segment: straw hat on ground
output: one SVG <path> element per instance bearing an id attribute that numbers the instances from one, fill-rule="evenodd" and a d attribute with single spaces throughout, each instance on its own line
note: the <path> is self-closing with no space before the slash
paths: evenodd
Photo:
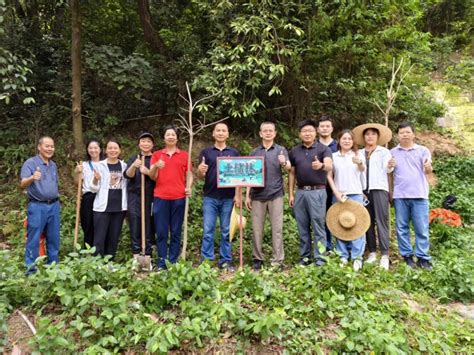
<path id="1" fill-rule="evenodd" d="M 235 233 L 239 228 L 240 226 L 240 210 L 234 206 L 232 210 L 230 221 L 230 228 L 229 235 L 230 241 L 232 241 Z M 247 218 L 243 216 L 242 217 L 242 228 L 245 229 L 247 222 Z"/>
<path id="2" fill-rule="evenodd" d="M 327 212 L 326 223 L 331 233 L 337 238 L 344 241 L 351 241 L 360 238 L 368 229 L 370 225 L 370 216 L 366 208 L 361 204 L 352 200 L 348 200 L 344 202 L 338 202 L 332 205 Z"/>
<path id="3" fill-rule="evenodd" d="M 389 142 L 392 138 L 392 134 L 391 130 L 387 127 L 381 124 L 375 123 L 368 123 L 366 124 L 360 125 L 354 128 L 352 131 L 354 135 L 354 143 L 358 145 L 364 145 L 364 138 L 363 133 L 366 129 L 371 128 L 378 130 L 379 134 L 377 145 L 384 145 Z"/>

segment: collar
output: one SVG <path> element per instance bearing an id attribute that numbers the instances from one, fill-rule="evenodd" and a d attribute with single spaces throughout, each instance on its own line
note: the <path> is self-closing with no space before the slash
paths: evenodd
<path id="1" fill-rule="evenodd" d="M 404 148 L 399 145 L 401 144 L 399 144 L 394 148 L 405 151 L 415 150 L 419 149 L 420 146 L 419 145 L 415 143 L 412 147 L 408 148 Z"/>
<path id="2" fill-rule="evenodd" d="M 318 142 L 318 141 L 315 141 L 312 145 L 308 147 L 306 146 L 302 143 L 300 144 L 302 145 L 300 145 L 302 149 L 306 149 L 308 150 L 314 148 L 316 148 L 317 143 L 318 144 L 323 144 Z"/>
<path id="3" fill-rule="evenodd" d="M 220 149 L 214 145 L 212 147 L 213 150 L 222 151 L 229 149 L 230 149 L 230 147 L 226 145 L 223 149 Z"/>
<path id="4" fill-rule="evenodd" d="M 331 145 L 337 144 L 337 140 L 333 138 L 331 138 L 331 142 L 330 143 L 326 145 L 324 142 L 323 144 L 319 138 L 317 140 L 318 143 L 328 146 L 327 147 L 333 146 Z"/>
<path id="5" fill-rule="evenodd" d="M 49 163 L 44 162 L 44 160 L 39 156 L 41 155 L 37 154 L 36 157 L 40 164 L 48 166 L 49 164 L 50 162 L 51 164 L 51 159 L 47 162 Z"/>
<path id="6" fill-rule="evenodd" d="M 260 144 L 259 148 L 262 149 L 268 150 L 267 151 L 271 149 L 275 149 L 276 148 L 276 144 L 274 143 L 268 148 L 264 148 L 266 147 L 262 144 Z"/>
<path id="7" fill-rule="evenodd" d="M 169 154 L 167 154 L 167 150 L 168 149 L 164 148 L 160 150 L 160 153 L 167 155 Z M 172 155 L 181 153 L 181 150 L 178 148 L 177 147 L 175 151 Z"/>
<path id="8" fill-rule="evenodd" d="M 339 149 L 335 154 L 338 156 L 342 157 L 355 155 L 355 152 L 352 150 L 350 150 L 347 154 L 343 155 L 341 151 Z"/>

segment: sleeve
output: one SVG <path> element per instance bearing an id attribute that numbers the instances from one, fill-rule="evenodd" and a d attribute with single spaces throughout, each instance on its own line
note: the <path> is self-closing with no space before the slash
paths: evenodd
<path id="1" fill-rule="evenodd" d="M 28 178 L 33 175 L 34 171 L 32 169 L 33 163 L 32 165 L 30 160 L 27 160 L 22 166 L 20 174 L 20 177 L 21 179 Z"/>
<path id="2" fill-rule="evenodd" d="M 295 160 L 293 152 L 293 150 L 290 150 L 289 155 L 289 159 L 292 166 L 293 168 L 295 165 Z"/>
<path id="3" fill-rule="evenodd" d="M 159 160 L 158 156 L 160 156 L 158 155 L 162 153 L 159 151 L 157 151 L 153 153 L 151 158 L 150 161 L 150 167 Z"/>
<path id="4" fill-rule="evenodd" d="M 426 160 L 427 160 L 431 163 L 432 162 L 432 158 L 431 153 L 428 148 L 424 147 L 422 154 L 423 165 Z"/>
<path id="5" fill-rule="evenodd" d="M 383 151 L 382 162 L 383 165 L 382 166 L 384 173 L 389 173 L 388 164 L 391 158 L 391 153 L 388 149 L 384 149 Z M 392 169 L 389 171 L 391 172 L 394 170 Z"/>
<path id="6" fill-rule="evenodd" d="M 126 166 L 126 168 L 123 174 L 124 174 L 124 178 L 129 179 L 134 179 L 136 175 L 136 173 L 133 177 L 129 177 L 127 174 L 127 172 L 130 166 L 132 165 L 136 158 L 137 157 L 133 156 L 127 161 Z"/>
<path id="7" fill-rule="evenodd" d="M 329 158 L 332 160 L 332 154 L 333 154 L 331 150 L 326 146 L 325 147 L 325 148 L 323 152 L 321 161 L 328 157 Z"/>
<path id="8" fill-rule="evenodd" d="M 366 159 L 363 150 L 358 150 L 358 156 L 366 167 L 364 170 L 365 171 L 359 171 L 359 176 L 361 184 L 362 190 L 363 191 L 365 191 L 367 188 L 367 181 L 366 176 L 367 172 Z"/>

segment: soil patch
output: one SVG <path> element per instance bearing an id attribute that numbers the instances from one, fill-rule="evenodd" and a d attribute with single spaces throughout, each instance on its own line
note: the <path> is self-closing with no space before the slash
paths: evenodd
<path id="1" fill-rule="evenodd" d="M 5 348 L 5 353 L 26 354 L 30 354 L 31 350 L 28 345 L 29 341 L 33 335 L 30 329 L 21 316 L 15 310 L 8 319 L 8 342 Z M 25 314 L 29 319 L 34 325 L 33 315 Z"/>

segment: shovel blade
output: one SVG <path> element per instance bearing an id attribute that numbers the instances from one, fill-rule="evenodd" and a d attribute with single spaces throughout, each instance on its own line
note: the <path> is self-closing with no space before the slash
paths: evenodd
<path id="1" fill-rule="evenodd" d="M 139 265 L 139 271 L 146 271 L 148 272 L 152 270 L 152 268 L 151 257 L 148 255 L 138 255 L 137 257 L 137 261 Z"/>

